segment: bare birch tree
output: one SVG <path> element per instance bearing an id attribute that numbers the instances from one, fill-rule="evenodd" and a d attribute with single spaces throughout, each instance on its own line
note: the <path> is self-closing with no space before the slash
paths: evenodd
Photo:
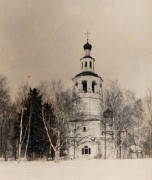
<path id="1" fill-rule="evenodd" d="M 113 114 L 113 120 L 112 124 L 113 124 L 112 128 L 113 134 L 113 139 L 115 146 L 115 150 L 114 154 L 115 158 L 120 158 L 122 157 L 121 152 L 121 147 L 123 146 L 127 149 L 130 144 L 133 143 L 137 143 L 135 142 L 129 142 L 123 134 L 129 133 L 133 135 L 135 130 L 139 128 L 139 123 L 142 119 L 142 115 L 143 111 L 142 107 L 142 103 L 140 99 L 136 99 L 135 95 L 136 94 L 129 90 L 124 92 L 123 92 L 120 87 L 118 83 L 118 81 L 114 81 L 110 82 L 109 86 L 105 91 L 105 102 L 106 106 L 110 108 L 112 110 Z M 136 133 L 137 135 L 137 130 Z"/>
<path id="2" fill-rule="evenodd" d="M 22 84 L 19 88 L 19 90 L 17 94 L 17 96 L 15 100 L 16 110 L 16 112 L 21 114 L 20 118 L 19 127 L 19 135 L 18 150 L 18 163 L 21 160 L 22 148 L 23 143 L 27 129 L 27 125 L 23 131 L 23 119 L 25 108 L 26 110 L 25 103 L 26 101 L 28 96 L 29 88 L 30 88 L 28 84 Z M 24 158 L 26 161 L 26 152 Z"/>
<path id="3" fill-rule="evenodd" d="M 148 155 L 151 159 L 152 155 L 152 90 L 150 89 L 148 89 L 145 97 L 145 107 L 144 105 L 145 109 L 144 108 L 145 112 L 145 122 L 143 126 L 144 132 L 145 132 L 144 135 L 145 137 L 146 135 L 145 140 L 144 146 L 145 154 Z"/>
<path id="4" fill-rule="evenodd" d="M 73 118 L 74 114 L 78 113 L 78 108 L 75 108 L 73 101 L 77 98 L 77 96 L 74 92 L 70 90 L 64 89 L 64 87 L 60 81 L 56 82 L 57 81 L 54 81 L 50 83 L 51 84 L 44 82 L 46 83 L 43 82 L 40 87 L 42 94 L 43 94 L 44 102 L 48 102 L 52 105 L 55 122 L 54 120 L 54 125 L 55 126 L 51 127 L 51 124 L 48 124 L 44 114 L 44 108 L 43 111 L 43 120 L 47 134 L 50 144 L 50 149 L 51 147 L 54 151 L 55 155 L 55 161 L 58 161 L 61 154 L 61 150 L 65 145 L 68 146 L 69 146 L 68 141 L 70 130 L 70 120 Z M 51 133 L 53 137 L 54 135 L 55 137 L 55 142 L 52 141 L 52 140 Z"/>
<path id="5" fill-rule="evenodd" d="M 10 101 L 9 90 L 7 84 L 7 78 L 3 75 L 1 73 L 0 78 L 0 157 L 4 157 L 4 155 L 6 159 L 6 142 L 7 144 L 6 139 L 7 137 L 6 136 L 7 134 L 5 132 L 6 128 L 4 127 L 6 127 L 9 120 L 9 112 L 10 108 L 9 110 Z"/>

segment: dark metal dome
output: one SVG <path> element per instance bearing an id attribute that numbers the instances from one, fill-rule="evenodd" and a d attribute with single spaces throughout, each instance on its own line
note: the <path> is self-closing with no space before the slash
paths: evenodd
<path id="1" fill-rule="evenodd" d="M 103 112 L 103 116 L 106 118 L 113 118 L 113 111 L 112 111 L 108 108 L 107 110 Z"/>
<path id="2" fill-rule="evenodd" d="M 92 49 L 92 45 L 87 42 L 83 47 L 84 47 L 84 50 L 87 49 L 91 50 Z"/>

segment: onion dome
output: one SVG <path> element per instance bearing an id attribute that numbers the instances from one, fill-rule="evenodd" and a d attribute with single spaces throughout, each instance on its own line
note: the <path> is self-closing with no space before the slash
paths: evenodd
<path id="1" fill-rule="evenodd" d="M 105 124 L 106 123 L 105 125 L 112 126 L 113 124 L 113 119 L 112 121 L 113 115 L 113 111 L 112 111 L 108 108 L 107 110 L 103 112 L 103 116 L 106 120 Z"/>
<path id="2" fill-rule="evenodd" d="M 113 118 L 113 111 L 112 111 L 108 108 L 107 110 L 103 112 L 103 116 L 106 118 Z"/>
<path id="3" fill-rule="evenodd" d="M 85 51 L 87 49 L 91 50 L 92 49 L 92 45 L 88 43 L 88 39 L 87 42 L 87 43 L 83 46 Z"/>

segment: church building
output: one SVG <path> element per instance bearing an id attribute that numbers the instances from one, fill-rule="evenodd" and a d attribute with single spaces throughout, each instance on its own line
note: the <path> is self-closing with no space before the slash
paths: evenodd
<path id="1" fill-rule="evenodd" d="M 85 55 L 80 60 L 80 73 L 75 76 L 72 80 L 73 82 L 73 86 L 75 90 L 79 95 L 79 97 L 82 101 L 83 105 L 84 108 L 82 110 L 83 114 L 83 118 L 76 118 L 70 121 L 72 129 L 71 128 L 71 133 L 70 137 L 71 145 L 69 149 L 69 155 L 71 159 L 80 158 L 85 158 L 89 159 L 94 158 L 100 158 L 103 154 L 101 145 L 102 146 L 103 146 L 102 139 L 101 121 L 102 107 L 102 88 L 103 80 L 99 75 L 95 73 L 95 60 L 91 55 L 92 46 L 88 41 L 88 37 L 87 39 L 87 43 L 83 46 Z"/>
<path id="2" fill-rule="evenodd" d="M 73 87 L 78 96 L 77 100 L 74 100 L 74 104 L 75 103 L 81 102 L 80 109 L 80 116 L 75 115 L 70 121 L 70 143 L 69 150 L 68 154 L 70 159 L 84 159 L 82 158 L 89 159 L 97 158 L 108 159 L 115 159 L 120 158 L 118 159 L 128 158 L 129 153 L 127 147 L 125 143 L 127 140 L 127 132 L 122 129 L 117 129 L 114 124 L 114 116 L 113 112 L 108 104 L 104 108 L 103 101 L 103 79 L 99 75 L 95 73 L 95 59 L 91 55 L 92 46 L 88 40 L 88 32 L 87 35 L 87 43 L 83 47 L 85 55 L 80 60 L 80 72 L 72 79 L 73 83 Z"/>

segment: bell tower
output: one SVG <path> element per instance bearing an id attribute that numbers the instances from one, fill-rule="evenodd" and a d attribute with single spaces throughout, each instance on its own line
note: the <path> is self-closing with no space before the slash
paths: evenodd
<path id="1" fill-rule="evenodd" d="M 69 154 L 71 158 L 96 158 L 100 156 L 101 157 L 102 156 L 101 147 L 101 126 L 102 94 L 102 85 L 103 81 L 102 78 L 95 73 L 95 60 L 91 55 L 92 46 L 89 42 L 88 38 L 90 33 L 86 33 L 87 38 L 87 42 L 86 43 L 83 47 L 85 56 L 80 59 L 80 73 L 78 74 L 72 79 L 73 83 L 73 87 L 78 94 L 81 99 L 83 103 L 83 108 L 82 110 L 83 114 L 83 118 L 76 118 L 75 120 L 71 120 L 70 122 L 72 126 L 70 127 L 74 127 L 79 126 L 77 132 L 73 129 L 71 131 L 71 141 L 75 142 L 72 145 L 69 150 Z"/>

